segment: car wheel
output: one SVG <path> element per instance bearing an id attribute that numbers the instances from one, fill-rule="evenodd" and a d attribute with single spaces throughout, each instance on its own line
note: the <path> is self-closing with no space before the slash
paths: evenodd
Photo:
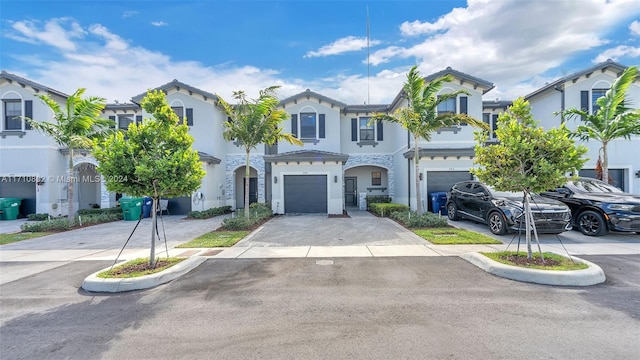
<path id="1" fill-rule="evenodd" d="M 500 235 L 504 235 L 507 231 L 506 226 L 506 222 L 503 214 L 498 211 L 494 211 L 489 214 L 488 219 L 488 225 L 490 230 L 493 234 Z"/>
<path id="2" fill-rule="evenodd" d="M 455 221 L 459 220 L 460 219 L 457 213 L 457 207 L 454 202 L 449 202 L 447 205 L 447 215 L 450 220 Z"/>
<path id="3" fill-rule="evenodd" d="M 600 213 L 594 211 L 589 210 L 581 212 L 576 219 L 576 225 L 578 229 L 585 235 L 590 236 L 599 236 L 607 234 L 607 226 L 605 221 L 603 217 Z"/>

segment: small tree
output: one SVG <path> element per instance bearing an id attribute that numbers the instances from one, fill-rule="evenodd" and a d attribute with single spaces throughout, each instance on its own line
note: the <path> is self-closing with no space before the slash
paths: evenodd
<path id="1" fill-rule="evenodd" d="M 419 164 L 420 160 L 418 142 L 421 138 L 430 142 L 432 133 L 443 127 L 448 127 L 462 123 L 485 129 L 489 129 L 487 124 L 465 114 L 448 113 L 438 114 L 438 105 L 450 99 L 454 99 L 460 94 L 469 94 L 465 90 L 460 90 L 450 93 L 438 94 L 444 84 L 454 80 L 450 74 L 427 83 L 420 74 L 415 65 L 407 75 L 407 80 L 404 85 L 403 89 L 409 103 L 407 107 L 398 109 L 392 114 L 374 113 L 370 121 L 386 121 L 396 123 L 409 131 L 414 136 L 414 152 L 416 199 L 416 210 L 418 214 L 422 214 L 422 205 L 419 174 Z"/>
<path id="2" fill-rule="evenodd" d="M 249 202 L 250 152 L 260 144 L 272 145 L 278 141 L 286 141 L 292 144 L 303 145 L 301 141 L 291 134 L 283 133 L 281 125 L 288 117 L 288 113 L 283 109 L 276 109 L 280 102 L 275 96 L 275 91 L 280 87 L 272 86 L 260 91 L 258 99 L 252 100 L 247 99 L 246 94 L 242 91 L 233 92 L 233 98 L 237 100 L 237 105 L 231 105 L 218 95 L 218 106 L 231 120 L 224 123 L 224 129 L 223 136 L 226 141 L 238 141 L 244 148 L 246 154 L 245 175 L 245 183 L 244 214 L 246 219 L 250 217 Z"/>
<path id="3" fill-rule="evenodd" d="M 157 225 L 157 210 L 159 198 L 189 195 L 199 187 L 204 174 L 198 153 L 192 147 L 194 139 L 188 132 L 188 127 L 185 123 L 179 124 L 179 119 L 167 103 L 164 93 L 160 91 L 148 92 L 142 103 L 143 110 L 153 115 L 153 119 L 146 119 L 140 124 L 131 123 L 126 133 L 119 132 L 107 138 L 94 148 L 95 156 L 99 163 L 98 169 L 106 178 L 106 186 L 109 191 L 124 193 L 133 196 L 149 196 L 153 199 L 152 212 L 152 224 L 150 263 L 151 268 L 155 266 L 155 233 Z"/>
<path id="4" fill-rule="evenodd" d="M 530 206 L 531 194 L 549 190 L 563 185 L 566 181 L 566 173 L 576 173 L 586 160 L 581 157 L 588 151 L 585 146 L 576 146 L 570 135 L 570 131 L 564 126 L 545 131 L 533 118 L 529 104 L 523 98 L 516 99 L 510 108 L 499 116 L 497 130 L 495 131 L 498 144 L 484 145 L 488 140 L 487 131 L 476 133 L 477 144 L 475 150 L 475 161 L 480 167 L 472 169 L 472 173 L 482 181 L 501 191 L 522 191 L 524 195 L 524 210 L 528 258 L 532 259 L 531 242 L 531 232 L 537 237 Z"/>
<path id="5" fill-rule="evenodd" d="M 631 107 L 631 101 L 627 96 L 628 88 L 638 77 L 638 67 L 628 67 L 614 82 L 609 90 L 601 97 L 596 100 L 598 110 L 591 114 L 587 109 L 570 109 L 562 113 L 572 118 L 579 117 L 583 123 L 573 131 L 572 136 L 584 141 L 592 139 L 599 141 L 602 145 L 599 151 L 599 159 L 601 163 L 602 173 L 601 178 L 604 182 L 609 182 L 608 160 L 607 147 L 610 142 L 618 138 L 630 139 L 631 135 L 640 135 L 640 109 Z"/>
<path id="6" fill-rule="evenodd" d="M 86 89 L 81 88 L 67 98 L 64 109 L 53 99 L 48 95 L 36 95 L 53 111 L 55 123 L 44 121 L 37 121 L 24 117 L 29 122 L 33 128 L 54 139 L 55 143 L 69 149 L 67 198 L 68 206 L 68 222 L 73 226 L 75 222 L 74 195 L 74 165 L 73 161 L 75 149 L 90 149 L 96 141 L 113 131 L 109 128 L 114 122 L 100 117 L 101 112 L 104 108 L 107 101 L 103 98 L 97 97 L 81 98 Z"/>

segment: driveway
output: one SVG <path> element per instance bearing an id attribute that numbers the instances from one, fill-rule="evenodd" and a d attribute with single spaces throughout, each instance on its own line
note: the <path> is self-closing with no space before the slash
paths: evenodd
<path id="1" fill-rule="evenodd" d="M 399 245 L 424 245 L 425 241 L 392 220 L 385 218 L 378 218 L 365 211 L 349 211 L 350 218 L 329 218 L 325 215 L 287 215 L 279 216 L 269 221 L 247 238 L 238 243 L 238 247 L 270 247 L 313 246 L 355 246 L 378 245 L 382 246 Z"/>

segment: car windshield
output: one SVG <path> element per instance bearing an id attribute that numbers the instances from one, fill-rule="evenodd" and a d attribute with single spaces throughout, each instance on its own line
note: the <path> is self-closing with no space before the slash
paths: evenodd
<path id="1" fill-rule="evenodd" d="M 574 181 L 570 181 L 567 185 L 569 188 L 575 192 L 584 193 L 624 193 L 621 190 L 611 185 L 601 181 L 592 179 L 579 179 Z"/>
<path id="2" fill-rule="evenodd" d="M 503 198 L 518 198 L 522 199 L 524 197 L 524 193 L 522 192 L 518 192 L 500 191 L 496 190 L 493 188 L 487 185 L 485 185 L 494 197 Z"/>

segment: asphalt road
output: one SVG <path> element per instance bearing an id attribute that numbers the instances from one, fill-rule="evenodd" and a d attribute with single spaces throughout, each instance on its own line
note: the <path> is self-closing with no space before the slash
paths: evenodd
<path id="1" fill-rule="evenodd" d="M 3 360 L 35 358 L 60 359 L 162 359 L 167 358 L 266 359 L 279 358 L 310 359 L 633 359 L 640 357 L 640 257 L 634 256 L 585 257 L 603 267 L 608 278 L 604 284 L 587 288 L 553 287 L 515 282 L 490 275 L 457 257 L 303 259 L 233 260 L 211 259 L 184 277 L 155 289 L 112 295 L 94 295 L 77 289 L 86 275 L 106 266 L 105 262 L 75 262 L 17 281 L 0 285 L 0 355 Z"/>

